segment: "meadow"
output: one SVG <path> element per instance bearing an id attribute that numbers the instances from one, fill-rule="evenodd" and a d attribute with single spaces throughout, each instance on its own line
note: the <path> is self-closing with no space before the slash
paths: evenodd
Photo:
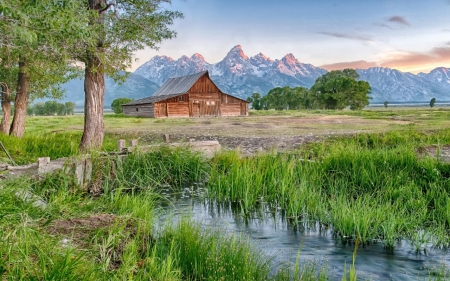
<path id="1" fill-rule="evenodd" d="M 225 150 L 210 160 L 184 149 L 172 150 L 164 146 L 149 153 L 131 155 L 124 161 L 100 158 L 94 161 L 95 176 L 92 183 L 102 187 L 102 194 L 96 196 L 77 188 L 72 177 L 61 172 L 41 178 L 2 179 L 0 191 L 0 270 L 4 279 L 75 280 L 150 280 L 327 280 L 327 269 L 306 264 L 280 265 L 275 272 L 271 270 L 270 257 L 265 257 L 243 237 L 206 229 L 186 218 L 175 224 L 168 222 L 162 226 L 156 222 L 160 210 L 159 203 L 162 199 L 159 188 L 169 186 L 175 191 L 193 182 L 205 182 L 210 199 L 238 204 L 244 218 L 263 208 L 281 209 L 291 224 L 313 225 L 319 221 L 320 227 L 330 229 L 344 243 L 354 243 L 356 253 L 358 245 L 381 243 L 387 251 L 395 251 L 396 241 L 405 240 L 412 244 L 417 252 L 425 254 L 430 246 L 446 249 L 450 246 L 450 168 L 448 156 L 450 109 L 401 108 L 352 111 L 253 112 L 248 118 L 154 119 L 143 119 L 109 115 L 105 117 L 106 131 L 104 151 L 113 151 L 119 138 L 138 138 L 141 144 L 162 142 L 161 134 L 169 133 L 177 140 L 206 137 L 224 140 Z M 28 119 L 26 136 L 22 139 L 0 137 L 16 162 L 27 163 L 39 156 L 63 157 L 78 154 L 77 144 L 81 135 L 82 117 L 34 117 Z M 17 195 L 18 190 L 29 190 L 48 204 L 44 211 Z M 357 269 L 352 265 L 342 266 L 342 280 L 356 280 Z M 260 148 L 262 139 L 268 143 L 266 152 L 248 153 L 238 141 Z M 444 270 L 429 279 L 445 280 L 449 274 Z M 313 134 L 300 145 L 294 137 Z M 291 141 L 297 145 L 276 145 Z"/>

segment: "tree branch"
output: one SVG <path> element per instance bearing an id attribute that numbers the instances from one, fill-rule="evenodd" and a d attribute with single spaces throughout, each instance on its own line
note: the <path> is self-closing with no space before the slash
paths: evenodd
<path id="1" fill-rule="evenodd" d="M 115 0 L 111 1 L 113 2 L 107 3 L 106 2 L 106 7 L 100 10 L 99 9 L 99 13 L 102 13 L 106 11 L 112 6 L 114 6 L 114 9 L 116 9 L 116 4 Z"/>

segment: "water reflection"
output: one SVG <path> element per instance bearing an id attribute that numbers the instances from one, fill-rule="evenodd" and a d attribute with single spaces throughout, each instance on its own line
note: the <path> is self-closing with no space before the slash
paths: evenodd
<path id="1" fill-rule="evenodd" d="M 201 188 L 192 189 L 188 188 L 177 194 L 171 194 L 167 191 L 169 201 L 165 205 L 165 209 L 175 218 L 185 215 L 189 215 L 203 226 L 230 233 L 247 236 L 252 243 L 268 256 L 272 257 L 274 268 L 281 263 L 288 262 L 294 265 L 299 251 L 301 262 L 307 261 L 314 262 L 318 267 L 327 266 L 331 280 L 341 280 L 344 270 L 344 265 L 351 266 L 354 243 L 343 243 L 341 239 L 333 236 L 331 229 L 314 222 L 301 222 L 297 224 L 289 223 L 282 211 L 272 206 L 262 204 L 258 211 L 250 214 L 245 214 L 237 203 L 219 203 L 213 200 L 203 199 L 205 190 Z M 358 280 L 427 280 L 443 270 L 441 269 L 450 262 L 447 251 L 436 249 L 428 249 L 427 255 L 417 253 L 411 245 L 404 241 L 396 243 L 394 252 L 385 250 L 382 244 L 360 245 L 357 252 L 356 265 Z"/>

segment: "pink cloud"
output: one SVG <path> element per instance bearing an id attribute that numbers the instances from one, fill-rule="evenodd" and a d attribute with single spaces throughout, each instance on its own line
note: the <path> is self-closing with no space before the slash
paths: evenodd
<path id="1" fill-rule="evenodd" d="M 325 69 L 330 71 L 333 70 L 340 70 L 348 68 L 357 69 L 355 68 L 361 69 L 365 69 L 378 66 L 376 62 L 370 62 L 363 60 L 358 60 L 360 61 L 343 62 L 331 64 L 322 65 L 321 67 Z"/>

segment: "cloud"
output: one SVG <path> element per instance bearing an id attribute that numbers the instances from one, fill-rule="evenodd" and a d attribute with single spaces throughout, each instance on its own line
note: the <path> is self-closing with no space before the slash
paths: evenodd
<path id="1" fill-rule="evenodd" d="M 361 69 L 365 69 L 378 66 L 379 65 L 375 62 L 370 62 L 363 60 L 358 60 L 360 61 L 343 62 L 331 64 L 324 65 L 320 66 L 320 67 L 330 71 L 333 70 L 340 70 L 348 68 L 357 69 L 355 68 Z"/>
<path id="2" fill-rule="evenodd" d="M 382 22 L 377 22 L 373 23 L 373 25 L 382 27 L 387 28 L 392 30 L 396 29 L 390 24 L 394 24 L 397 26 L 406 27 L 410 27 L 411 25 L 404 17 L 400 16 L 393 16 L 391 17 L 386 19 Z"/>
<path id="3" fill-rule="evenodd" d="M 383 67 L 387 67 L 410 71 L 414 72 L 420 70 L 433 68 L 439 65 L 440 66 L 450 65 L 450 49 L 449 45 L 444 47 L 436 47 L 429 51 L 425 53 L 411 52 L 392 52 L 384 54 L 381 59 L 379 64 Z"/>
<path id="4" fill-rule="evenodd" d="M 398 24 L 404 27 L 408 27 L 411 26 L 409 22 L 403 17 L 399 16 L 393 16 L 386 20 L 389 22 Z"/>
<path id="5" fill-rule="evenodd" d="M 391 52 L 380 54 L 380 59 L 377 61 L 367 61 L 363 60 L 337 63 L 323 65 L 319 67 L 329 70 L 341 70 L 347 68 L 354 68 L 365 69 L 373 67 L 386 67 L 414 73 L 428 71 L 437 67 L 442 66 L 446 67 L 450 66 L 450 41 L 447 44 L 441 47 L 436 47 L 424 53 L 399 51 Z"/>
<path id="6" fill-rule="evenodd" d="M 394 28 L 387 24 L 386 23 L 382 23 L 376 22 L 377 23 L 373 23 L 373 25 L 383 27 L 388 28 L 392 30 L 394 29 Z"/>
<path id="7" fill-rule="evenodd" d="M 317 33 L 321 34 L 337 38 L 341 38 L 359 41 L 368 42 L 373 42 L 373 40 L 371 37 L 362 35 L 348 34 L 344 33 L 332 32 L 326 32 L 322 31 Z"/>

